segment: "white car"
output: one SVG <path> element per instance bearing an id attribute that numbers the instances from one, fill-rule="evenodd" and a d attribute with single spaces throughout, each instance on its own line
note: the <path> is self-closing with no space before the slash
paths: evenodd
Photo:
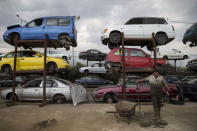
<path id="1" fill-rule="evenodd" d="M 104 64 L 102 63 L 96 63 L 91 66 L 85 67 L 80 68 L 79 71 L 80 72 L 85 74 L 92 73 L 106 73 L 107 71 L 107 70 Z"/>
<path id="2" fill-rule="evenodd" d="M 176 49 L 173 49 L 168 52 L 169 53 L 163 54 L 163 58 L 169 60 L 182 60 L 187 59 L 190 57 L 186 54 L 184 54 L 180 51 Z"/>
<path id="3" fill-rule="evenodd" d="M 152 50 L 153 45 L 152 44 L 152 33 L 156 34 L 155 35 L 156 44 L 159 45 L 164 45 L 168 43 L 174 39 L 175 37 L 175 30 L 172 24 L 166 19 L 159 17 L 134 17 L 136 18 L 132 18 L 125 23 L 124 25 L 110 26 L 106 27 L 103 32 L 101 38 L 101 40 L 104 45 L 108 45 L 109 48 L 112 49 L 120 46 L 122 38 L 121 33 L 122 32 L 124 33 L 124 37 L 125 45 L 136 46 L 142 46 L 140 47 L 147 46 L 148 51 L 149 50 Z"/>
<path id="4" fill-rule="evenodd" d="M 61 79 L 57 78 L 47 78 L 46 85 L 46 99 L 49 100 L 55 101 L 56 103 L 61 104 L 65 102 L 65 101 L 69 101 L 73 100 L 73 104 L 76 106 L 77 103 L 82 101 L 86 101 L 87 95 L 86 89 L 82 86 L 80 85 L 74 84 L 66 80 Z M 43 79 L 41 78 L 30 81 L 22 86 L 16 88 L 15 91 L 15 96 L 16 100 L 21 101 L 41 101 L 43 98 Z M 12 89 L 10 88 L 11 89 L 6 89 L 1 91 L 1 98 L 7 100 L 5 99 L 11 100 L 12 98 Z"/>
<path id="5" fill-rule="evenodd" d="M 47 52 L 47 56 L 59 58 L 65 59 L 63 60 L 68 61 L 72 58 L 70 56 L 59 51 L 55 50 L 50 50 Z"/>

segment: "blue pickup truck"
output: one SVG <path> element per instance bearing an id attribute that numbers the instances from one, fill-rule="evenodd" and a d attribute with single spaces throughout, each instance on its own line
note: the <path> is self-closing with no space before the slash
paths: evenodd
<path id="1" fill-rule="evenodd" d="M 49 40 L 55 40 L 59 41 L 62 45 L 64 47 L 68 50 L 70 49 L 70 46 L 76 47 L 77 45 L 77 32 L 75 22 L 77 19 L 77 17 L 75 16 L 51 16 L 49 17 L 43 17 L 37 18 L 29 22 L 24 26 L 16 25 L 9 26 L 8 25 L 7 30 L 4 34 L 3 37 L 6 42 L 12 45 L 18 40 L 42 40 L 45 38 L 45 34 L 47 34 Z"/>

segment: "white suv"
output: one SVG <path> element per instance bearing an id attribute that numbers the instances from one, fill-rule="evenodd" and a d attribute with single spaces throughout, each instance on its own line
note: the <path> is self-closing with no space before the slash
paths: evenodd
<path id="1" fill-rule="evenodd" d="M 122 38 L 121 36 L 121 32 L 125 33 L 124 34 L 124 37 L 125 45 L 136 46 L 142 46 L 140 47 L 147 46 L 148 51 L 149 50 L 152 50 L 153 45 L 152 44 L 152 33 L 155 33 L 155 38 L 157 46 L 158 45 L 164 45 L 168 43 L 174 39 L 175 37 L 175 31 L 173 25 L 169 23 L 166 19 L 158 17 L 134 17 L 136 18 L 132 18 L 125 23 L 124 25 L 110 26 L 104 29 L 101 39 L 103 44 L 106 45 L 108 44 L 108 47 L 111 49 L 115 48 L 120 46 Z"/>

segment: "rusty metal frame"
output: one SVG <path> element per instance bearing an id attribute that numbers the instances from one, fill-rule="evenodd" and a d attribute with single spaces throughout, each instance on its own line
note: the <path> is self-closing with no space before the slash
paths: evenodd
<path id="1" fill-rule="evenodd" d="M 124 40 L 124 34 L 122 31 L 121 36 L 122 39 L 121 40 L 122 52 L 121 50 L 122 54 L 122 71 L 123 83 L 122 88 L 121 91 L 122 89 L 123 99 L 126 100 L 126 78 L 125 80 L 126 75 L 125 62 L 125 55 Z"/>
<path id="2" fill-rule="evenodd" d="M 46 68 L 47 58 L 46 60 L 47 54 L 47 49 L 49 41 L 48 40 L 48 36 L 49 35 L 45 34 L 45 39 L 43 40 L 28 40 L 25 42 L 32 42 L 30 43 L 35 42 L 44 43 L 44 46 L 42 46 L 44 49 L 44 62 L 43 77 L 43 100 L 41 104 L 39 105 L 42 106 L 43 106 L 47 104 L 46 97 L 46 74 L 47 76 Z M 14 55 L 14 62 L 13 66 L 12 79 L 13 80 L 12 83 L 12 100 L 10 104 L 6 104 L 9 106 L 15 105 L 16 103 L 15 91 L 16 85 L 16 70 L 17 56 L 18 50 L 17 50 L 20 45 L 21 41 L 23 44 L 24 40 L 20 41 L 22 40 L 18 40 L 18 41 L 14 43 L 15 50 Z M 55 46 L 54 44 L 54 48 L 58 48 Z"/>

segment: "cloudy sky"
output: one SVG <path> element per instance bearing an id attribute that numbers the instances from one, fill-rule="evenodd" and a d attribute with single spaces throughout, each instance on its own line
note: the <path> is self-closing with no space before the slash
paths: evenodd
<path id="1" fill-rule="evenodd" d="M 165 17 L 172 21 L 189 22 L 197 22 L 197 1 L 195 0 L 156 0 L 92 0 L 0 0 L 0 17 L 1 15 L 0 24 L 0 52 L 7 52 L 14 49 L 4 42 L 2 37 L 5 30 L 7 26 L 20 23 L 20 20 L 16 16 L 17 13 L 23 18 L 28 21 L 41 16 L 53 16 L 57 15 L 59 16 L 76 15 L 82 18 L 77 22 L 78 28 L 78 46 L 79 47 L 75 48 L 76 53 L 82 51 L 92 48 L 100 50 L 104 52 L 109 52 L 107 46 L 102 45 L 100 39 L 101 33 L 106 25 L 110 25 L 123 24 L 130 18 L 138 16 L 152 16 Z M 186 53 L 195 54 L 197 47 L 191 48 L 187 45 L 182 45 L 182 38 L 185 31 L 191 24 L 173 23 L 177 35 L 176 39 L 167 45 L 160 47 L 160 52 L 166 52 L 171 49 L 176 48 Z"/>

